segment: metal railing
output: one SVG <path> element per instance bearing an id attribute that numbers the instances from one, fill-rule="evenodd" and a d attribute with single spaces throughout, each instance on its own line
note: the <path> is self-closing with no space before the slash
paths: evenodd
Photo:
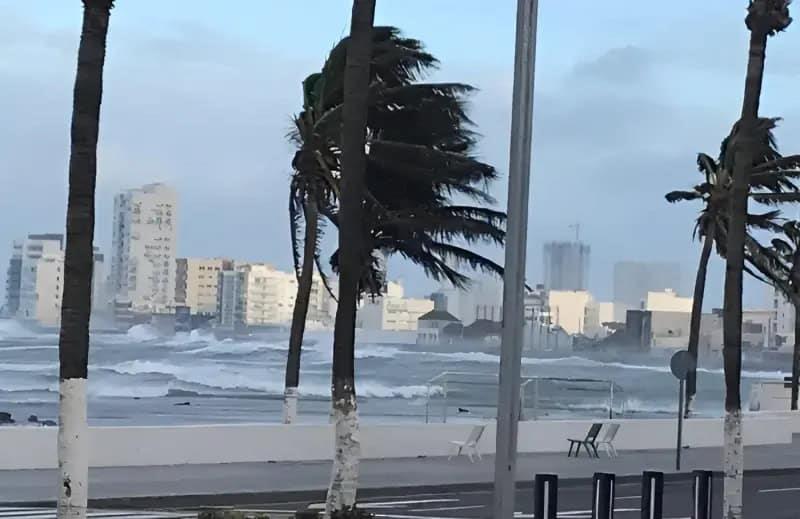
<path id="1" fill-rule="evenodd" d="M 611 419 L 625 414 L 626 400 L 623 388 L 612 380 L 579 378 L 522 376 L 520 395 L 520 420 L 536 420 L 549 412 L 569 409 L 569 398 L 565 398 L 567 393 L 586 395 L 608 395 L 605 399 L 601 397 L 587 403 L 586 398 L 571 399 L 576 410 L 584 406 L 586 411 L 604 412 Z M 493 409 L 496 405 L 496 391 L 491 391 L 481 394 L 476 392 L 480 387 L 497 389 L 498 383 L 498 375 L 489 373 L 452 371 L 445 371 L 428 380 L 427 385 L 425 408 L 425 422 L 430 423 L 434 406 L 434 400 L 440 399 L 441 422 L 447 423 L 455 387 L 464 387 L 475 390 L 470 394 L 464 395 L 463 391 L 459 392 L 461 405 Z M 549 399 L 543 395 L 542 387 L 548 385 L 559 388 L 563 391 Z M 486 396 L 490 397 L 481 401 L 480 396 Z M 459 406 L 459 414 L 463 409 Z"/>

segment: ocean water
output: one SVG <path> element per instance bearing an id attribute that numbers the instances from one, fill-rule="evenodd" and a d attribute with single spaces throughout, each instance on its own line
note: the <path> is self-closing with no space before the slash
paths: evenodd
<path id="1" fill-rule="evenodd" d="M 124 334 L 95 333 L 91 337 L 89 380 L 89 422 L 100 425 L 134 425 L 279 422 L 288 336 L 281 332 L 251 340 L 219 340 L 205 332 L 180 333 L 172 337 L 160 337 L 152 328 L 139 324 Z M 446 351 L 414 344 L 359 343 L 356 349 L 356 383 L 361 416 L 367 421 L 423 421 L 460 420 L 494 416 L 499 352 L 485 346 L 456 345 Z M 668 368 L 668 357 L 591 358 L 569 355 L 548 358 L 524 357 L 523 374 L 530 377 L 607 380 L 616 383 L 612 402 L 608 383 L 549 380 L 524 384 L 525 415 L 546 418 L 607 416 L 610 402 L 616 415 L 637 416 L 666 416 L 676 413 L 677 383 Z M 57 335 L 31 332 L 13 321 L 0 320 L 0 411 L 11 412 L 17 421 L 25 422 L 29 415 L 55 420 L 57 416 L 58 360 Z M 303 349 L 300 392 L 300 421 L 327 422 L 329 409 L 332 332 L 308 332 Z M 724 390 L 721 367 L 700 365 L 697 411 L 705 415 L 721 415 Z M 752 381 L 783 379 L 782 366 L 744 365 L 742 400 L 746 403 Z M 451 374 L 430 382 L 444 371 Z"/>

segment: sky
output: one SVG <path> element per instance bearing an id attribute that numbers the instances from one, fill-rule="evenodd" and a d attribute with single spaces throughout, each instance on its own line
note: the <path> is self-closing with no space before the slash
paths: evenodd
<path id="1" fill-rule="evenodd" d="M 581 239 L 591 245 L 590 289 L 600 300 L 611 298 L 613 263 L 623 260 L 675 261 L 681 263 L 683 293 L 690 293 L 700 245 L 691 239 L 697 205 L 668 205 L 662 196 L 669 190 L 689 187 L 700 179 L 694 163 L 697 151 L 715 155 L 741 109 L 748 36 L 743 23 L 746 0 L 631 2 L 627 0 L 540 0 L 527 269 L 528 281 L 541 281 L 543 242 L 574 237 L 573 224 L 580 223 Z M 108 251 L 114 192 L 156 181 L 173 184 L 180 196 L 178 250 L 180 256 L 221 256 L 269 262 L 288 270 L 291 264 L 287 203 L 292 148 L 285 138 L 292 116 L 301 106 L 301 80 L 320 68 L 328 51 L 349 29 L 349 0 L 235 0 L 117 0 L 110 20 L 98 158 L 96 243 Z M 80 0 L 0 0 L 0 265 L 6 265 L 13 240 L 35 232 L 57 232 L 64 229 L 71 101 L 82 12 Z M 480 90 L 471 99 L 471 114 L 481 135 L 479 155 L 504 175 L 492 188 L 501 208 L 505 206 L 516 2 L 512 0 L 377 0 L 376 24 L 398 26 L 409 36 L 422 40 L 442 64 L 430 80 L 467 82 Z M 761 115 L 784 117 L 777 133 L 784 154 L 800 152 L 800 98 L 795 94 L 800 70 L 800 27 L 799 23 L 769 42 Z M 412 265 L 391 259 L 390 277 L 403 279 L 408 294 L 425 295 L 437 287 Z M 707 307 L 720 306 L 724 265 L 717 259 L 710 269 Z M 749 306 L 764 306 L 766 288 L 750 282 L 744 295 Z M 484 250 L 501 261 L 502 250 Z"/>

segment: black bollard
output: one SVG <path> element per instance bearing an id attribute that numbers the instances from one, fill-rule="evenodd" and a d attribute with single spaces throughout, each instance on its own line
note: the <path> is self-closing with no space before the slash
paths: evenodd
<path id="1" fill-rule="evenodd" d="M 664 477 L 662 472 L 644 471 L 642 477 L 641 504 L 641 519 L 663 519 L 663 499 Z"/>
<path id="2" fill-rule="evenodd" d="M 693 472 L 694 484 L 694 512 L 693 519 L 712 519 L 713 474 L 711 471 L 697 470 Z"/>
<path id="3" fill-rule="evenodd" d="M 558 476 L 551 474 L 538 474 L 535 476 L 534 491 L 534 519 L 557 519 Z"/>
<path id="4" fill-rule="evenodd" d="M 615 487 L 615 475 L 608 473 L 595 473 L 593 479 L 592 515 L 592 519 L 613 519 L 614 515 Z"/>

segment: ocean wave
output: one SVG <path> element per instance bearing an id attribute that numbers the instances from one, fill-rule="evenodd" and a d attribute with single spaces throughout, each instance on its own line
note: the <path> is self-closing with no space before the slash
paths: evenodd
<path id="1" fill-rule="evenodd" d="M 284 394 L 283 370 L 270 370 L 258 365 L 251 368 L 236 369 L 230 366 L 220 366 L 215 364 L 201 365 L 179 365 L 158 361 L 133 360 L 105 366 L 99 368 L 119 375 L 135 377 L 130 382 L 121 385 L 119 381 L 97 382 L 95 394 L 103 396 L 165 396 L 170 389 L 176 389 L 198 391 L 198 388 L 205 388 L 222 395 L 235 391 L 259 392 L 272 395 Z M 374 380 L 357 381 L 357 392 L 362 396 L 376 398 L 411 398 L 426 395 L 428 388 L 424 385 L 412 385 L 390 386 Z M 301 383 L 299 390 L 301 395 L 316 396 L 330 396 L 330 385 L 326 377 L 321 377 L 324 383 L 306 377 Z M 165 378 L 160 381 L 149 381 L 141 380 L 147 375 L 159 375 Z M 90 388 L 96 379 L 90 378 Z"/>
<path id="2" fill-rule="evenodd" d="M 670 366 L 666 365 L 636 364 L 616 361 L 603 361 L 577 356 L 568 356 L 553 358 L 536 358 L 526 357 L 522 358 L 522 364 L 528 366 L 554 365 L 568 367 L 578 367 L 604 369 L 614 369 L 644 371 L 671 374 Z M 435 352 L 427 354 L 435 357 L 462 362 L 487 363 L 498 364 L 500 359 L 499 355 L 482 352 L 458 352 L 442 353 Z M 778 370 L 773 371 L 743 370 L 741 375 L 745 378 L 771 380 L 780 380 L 789 373 Z M 707 368 L 699 367 L 697 372 L 718 375 L 724 375 L 723 368 Z"/>
<path id="3" fill-rule="evenodd" d="M 51 333 L 40 333 L 29 329 L 19 322 L 12 319 L 0 319 L 0 340 L 21 339 L 41 338 L 50 337 L 57 337 L 57 334 Z"/>
<path id="4" fill-rule="evenodd" d="M 356 344 L 354 355 L 356 359 L 392 359 L 405 354 L 417 354 L 417 352 L 409 352 L 396 347 L 370 344 Z M 304 348 L 305 350 L 315 353 L 311 363 L 316 364 L 330 364 L 332 360 L 332 344 L 315 344 Z"/>
<path id="5" fill-rule="evenodd" d="M 456 361 L 465 362 L 488 363 L 499 363 L 499 357 L 498 355 L 481 352 L 455 352 L 443 353 L 433 352 L 427 354 L 437 358 L 450 359 Z"/>
<path id="6" fill-rule="evenodd" d="M 46 373 L 56 371 L 58 368 L 59 364 L 54 362 L 42 363 L 13 363 L 5 362 L 0 365 L 0 372 L 11 372 L 34 373 Z"/>
<path id="7" fill-rule="evenodd" d="M 163 338 L 155 328 L 147 324 L 138 324 L 133 326 L 124 334 L 102 334 L 102 339 L 104 343 L 111 344 L 135 345 L 152 343 Z"/>
<path id="8" fill-rule="evenodd" d="M 288 341 L 275 343 L 271 342 L 243 341 L 229 342 L 222 341 L 218 342 L 216 341 L 208 345 L 194 350 L 189 350 L 184 353 L 206 354 L 207 353 L 214 354 L 237 355 L 248 355 L 268 351 L 275 351 L 286 352 L 288 349 Z"/>
<path id="9" fill-rule="evenodd" d="M 57 391 L 58 389 L 57 377 L 53 376 L 50 380 L 36 380 L 32 378 L 23 380 L 9 381 L 7 376 L 0 378 L 0 392 L 9 393 L 16 393 L 40 391 Z"/>
<path id="10" fill-rule="evenodd" d="M 647 413 L 660 414 L 677 414 L 677 404 L 663 402 L 657 403 L 643 401 L 637 398 L 627 398 L 625 404 L 625 412 L 641 414 Z"/>

